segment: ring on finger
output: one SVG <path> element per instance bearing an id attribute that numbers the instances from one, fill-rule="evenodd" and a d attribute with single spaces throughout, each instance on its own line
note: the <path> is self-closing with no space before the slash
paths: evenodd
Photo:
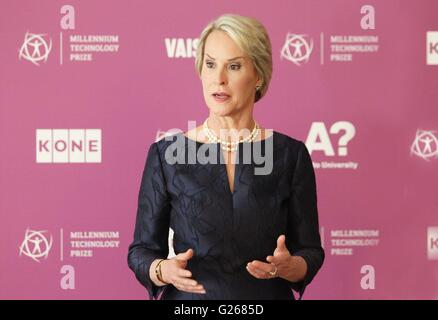
<path id="1" fill-rule="evenodd" d="M 274 270 L 273 271 L 269 271 L 268 273 L 270 276 L 271 277 L 275 277 L 277 273 L 277 269 L 278 270 L 276 265 L 272 263 L 270 263 L 274 266 Z"/>

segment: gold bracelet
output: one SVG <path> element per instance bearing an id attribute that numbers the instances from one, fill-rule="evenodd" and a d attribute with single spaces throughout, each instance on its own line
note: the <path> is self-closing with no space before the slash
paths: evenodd
<path id="1" fill-rule="evenodd" d="M 165 260 L 167 259 L 161 259 L 157 264 L 155 268 L 155 272 L 157 279 L 163 283 L 168 284 L 168 283 L 163 280 L 161 270 L 161 263 Z"/>

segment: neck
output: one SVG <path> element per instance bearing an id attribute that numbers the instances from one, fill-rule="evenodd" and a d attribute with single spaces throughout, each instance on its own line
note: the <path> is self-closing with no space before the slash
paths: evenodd
<path id="1" fill-rule="evenodd" d="M 249 130 L 250 132 L 254 129 L 255 121 L 251 114 L 231 117 L 227 116 L 223 117 L 214 115 L 215 114 L 210 114 L 209 118 L 208 118 L 207 122 L 209 129 L 213 131 L 217 136 L 220 136 L 220 133 L 229 133 L 235 130 L 235 131 L 243 133 L 243 137 L 245 135 L 243 130 Z"/>
<path id="2" fill-rule="evenodd" d="M 252 116 L 247 118 L 215 117 L 210 117 L 205 121 L 204 126 L 206 131 L 209 136 L 210 140 L 215 141 L 227 142 L 229 145 L 234 143 L 234 144 L 245 141 L 252 141 L 258 133 L 256 123 Z"/>

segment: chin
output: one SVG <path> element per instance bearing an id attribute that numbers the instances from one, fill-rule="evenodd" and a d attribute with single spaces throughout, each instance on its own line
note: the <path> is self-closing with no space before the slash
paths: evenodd
<path id="1" fill-rule="evenodd" d="M 234 113 L 234 109 L 226 105 L 222 104 L 212 103 L 209 107 L 210 111 L 217 116 L 225 116 L 230 115 Z"/>

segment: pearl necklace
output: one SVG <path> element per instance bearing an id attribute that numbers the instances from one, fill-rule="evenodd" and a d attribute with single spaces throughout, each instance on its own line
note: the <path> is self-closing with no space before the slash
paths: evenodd
<path id="1" fill-rule="evenodd" d="M 246 142 L 253 142 L 260 130 L 259 130 L 257 122 L 254 121 L 255 124 L 253 129 L 249 136 L 246 137 L 235 142 L 230 142 L 222 140 L 216 136 L 216 135 L 213 131 L 208 128 L 207 122 L 208 118 L 204 121 L 203 128 L 203 129 L 210 142 L 219 143 L 221 144 L 221 148 L 225 151 L 237 151 L 239 143 Z"/>

